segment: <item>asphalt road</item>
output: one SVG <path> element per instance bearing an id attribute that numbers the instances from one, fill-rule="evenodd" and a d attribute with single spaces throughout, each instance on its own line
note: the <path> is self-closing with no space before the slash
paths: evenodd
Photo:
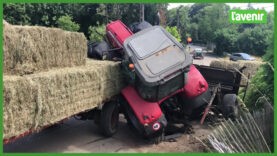
<path id="1" fill-rule="evenodd" d="M 10 153 L 8 152 L 17 153 L 17 152 L 24 153 L 24 152 L 31 153 L 41 153 L 45 152 L 58 153 L 112 153 L 116 152 L 123 153 L 142 153 L 155 152 L 153 153 L 162 152 L 201 152 L 205 151 L 202 144 L 194 138 L 200 138 L 210 133 L 210 129 L 205 125 L 200 125 L 197 121 L 192 123 L 195 133 L 193 134 L 184 134 L 179 138 L 172 142 L 163 142 L 157 145 L 154 144 L 149 141 L 144 139 L 135 133 L 127 126 L 126 121 L 122 115 L 120 119 L 119 131 L 112 137 L 108 138 L 101 136 L 101 130 L 91 121 L 80 121 L 73 118 L 66 121 L 65 122 L 46 129 L 38 133 L 35 133 L 17 140 L 14 142 L 4 145 L 4 153 Z"/>
<path id="2" fill-rule="evenodd" d="M 193 64 L 204 65 L 209 66 L 210 64 L 213 60 L 217 60 L 219 58 L 215 56 L 210 55 L 212 54 L 205 53 L 204 55 L 204 59 L 200 60 L 202 59 L 193 59 Z"/>
<path id="3" fill-rule="evenodd" d="M 76 153 L 91 152 L 117 152 L 126 147 L 130 148 L 133 146 L 137 146 L 143 143 L 145 141 L 138 137 L 128 129 L 127 125 L 125 120 L 121 116 L 121 120 L 118 133 L 114 137 L 108 138 L 102 136 L 101 132 L 97 125 L 95 125 L 93 121 L 89 120 L 85 121 L 76 120 L 72 118 L 68 120 L 63 123 L 55 125 L 42 131 L 38 133 L 27 136 L 7 145 L 4 145 L 4 152 L 59 152 L 72 152 Z"/>

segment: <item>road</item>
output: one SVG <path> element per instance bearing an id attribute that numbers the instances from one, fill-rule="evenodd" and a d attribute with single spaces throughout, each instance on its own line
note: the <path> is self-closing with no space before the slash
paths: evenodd
<path id="1" fill-rule="evenodd" d="M 213 52 L 209 52 L 205 51 L 206 47 L 195 45 L 190 45 L 185 47 L 187 51 L 188 53 L 189 51 L 189 53 L 193 51 L 194 49 L 199 48 L 203 49 L 204 53 L 203 51 L 204 59 L 200 60 L 202 59 L 195 59 L 193 60 L 193 64 L 204 65 L 209 66 L 211 61 L 218 59 L 219 58 L 211 53 Z"/>
<path id="2" fill-rule="evenodd" d="M 193 64 L 204 65 L 209 66 L 210 64 L 213 60 L 217 60 L 219 58 L 216 56 L 214 56 L 210 54 L 206 53 L 204 55 L 204 59 L 200 60 L 202 59 L 193 59 Z"/>
<path id="3" fill-rule="evenodd" d="M 19 139 L 12 143 L 4 145 L 4 152 L 30 152 L 28 153 L 36 152 L 73 153 L 109 153 L 113 152 L 126 153 L 171 152 L 201 152 L 205 151 L 202 144 L 194 138 L 202 138 L 211 131 L 206 125 L 200 125 L 196 121 L 192 123 L 195 133 L 193 134 L 185 134 L 179 138 L 174 142 L 163 142 L 157 145 L 154 144 L 142 138 L 135 133 L 131 131 L 129 127 L 127 126 L 126 121 L 122 115 L 120 119 L 119 131 L 112 137 L 108 138 L 102 136 L 98 127 L 91 121 L 80 121 L 73 118 L 68 120 L 61 124 L 58 124 L 54 126 L 44 130 L 38 133 L 32 134 L 23 138 Z"/>

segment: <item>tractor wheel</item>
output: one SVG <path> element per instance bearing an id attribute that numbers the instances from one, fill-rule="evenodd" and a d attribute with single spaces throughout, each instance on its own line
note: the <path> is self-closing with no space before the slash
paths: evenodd
<path id="1" fill-rule="evenodd" d="M 235 119 L 238 115 L 238 103 L 237 96 L 234 94 L 226 94 L 225 96 L 224 94 L 223 100 L 221 106 L 221 110 L 223 114 L 224 117 L 227 118 Z"/>
<path id="2" fill-rule="evenodd" d="M 104 135 L 108 137 L 110 137 L 116 133 L 118 128 L 119 118 L 119 107 L 117 103 L 113 102 L 107 102 L 109 103 L 105 103 L 102 109 L 101 113 L 100 124 L 100 128 L 101 128 Z"/>
<path id="3" fill-rule="evenodd" d="M 157 144 L 158 144 L 164 141 L 165 139 L 165 135 L 163 131 L 161 134 L 152 138 L 151 139 L 152 143 Z"/>

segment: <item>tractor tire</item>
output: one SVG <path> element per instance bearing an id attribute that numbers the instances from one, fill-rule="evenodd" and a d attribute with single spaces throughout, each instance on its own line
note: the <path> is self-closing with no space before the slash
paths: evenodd
<path id="1" fill-rule="evenodd" d="M 238 102 L 236 94 L 228 94 L 224 95 L 221 106 L 221 110 L 224 117 L 227 118 L 235 119 L 238 115 Z"/>
<path id="2" fill-rule="evenodd" d="M 165 139 L 165 135 L 163 131 L 161 134 L 152 138 L 151 137 L 151 141 L 152 143 L 157 145 L 158 144 L 164 141 Z"/>
<path id="3" fill-rule="evenodd" d="M 101 114 L 100 123 L 100 127 L 102 131 L 102 132 L 105 136 L 110 137 L 116 133 L 118 128 L 119 118 L 119 107 L 117 103 L 113 102 L 107 102 L 109 103 L 105 103 L 102 109 Z"/>

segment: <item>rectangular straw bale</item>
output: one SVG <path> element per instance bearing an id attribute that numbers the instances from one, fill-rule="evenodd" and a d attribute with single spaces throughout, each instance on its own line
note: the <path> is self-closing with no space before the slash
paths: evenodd
<path id="1" fill-rule="evenodd" d="M 66 67 L 70 67 L 84 65 L 86 57 L 87 49 L 87 41 L 83 33 L 71 32 L 66 31 L 56 28 L 49 28 L 38 26 L 19 26 L 11 25 L 6 22 L 3 22 L 4 28 L 3 27 L 4 41 L 4 74 L 20 75 L 31 74 L 37 71 L 46 71 L 53 68 Z"/>
<path id="2" fill-rule="evenodd" d="M 242 76 L 241 85 L 246 85 L 247 83 L 247 79 L 244 77 L 248 77 L 248 75 L 250 75 L 250 79 L 255 75 L 258 69 L 263 63 L 264 62 L 256 61 L 233 61 L 220 59 L 218 60 L 213 60 L 210 64 L 211 67 L 216 67 L 226 69 L 231 69 L 235 70 L 235 69 L 239 70 L 240 69 L 244 66 L 246 67 L 243 71 L 243 75 L 245 76 Z"/>
<path id="3" fill-rule="evenodd" d="M 58 69 L 20 77 L 11 78 L 11 76 L 4 76 L 4 88 L 9 88 L 4 90 L 4 138 L 9 138 L 13 136 L 16 136 L 29 129 L 38 130 L 47 125 L 50 125 L 73 115 L 96 107 L 113 96 L 118 94 L 124 85 L 123 83 L 121 71 L 118 63 L 106 61 L 100 61 L 88 60 L 86 66 Z M 17 116 L 16 121 L 11 117 Z"/>
<path id="4" fill-rule="evenodd" d="M 4 84 L 3 88 L 4 90 L 3 94 L 4 98 L 3 109 L 3 118 L 4 138 L 15 136 L 23 133 L 33 126 L 33 124 L 35 117 L 36 108 L 37 108 L 36 104 L 38 99 L 37 94 L 37 87 L 33 85 L 25 78 L 17 76 L 4 76 L 3 78 Z"/>

